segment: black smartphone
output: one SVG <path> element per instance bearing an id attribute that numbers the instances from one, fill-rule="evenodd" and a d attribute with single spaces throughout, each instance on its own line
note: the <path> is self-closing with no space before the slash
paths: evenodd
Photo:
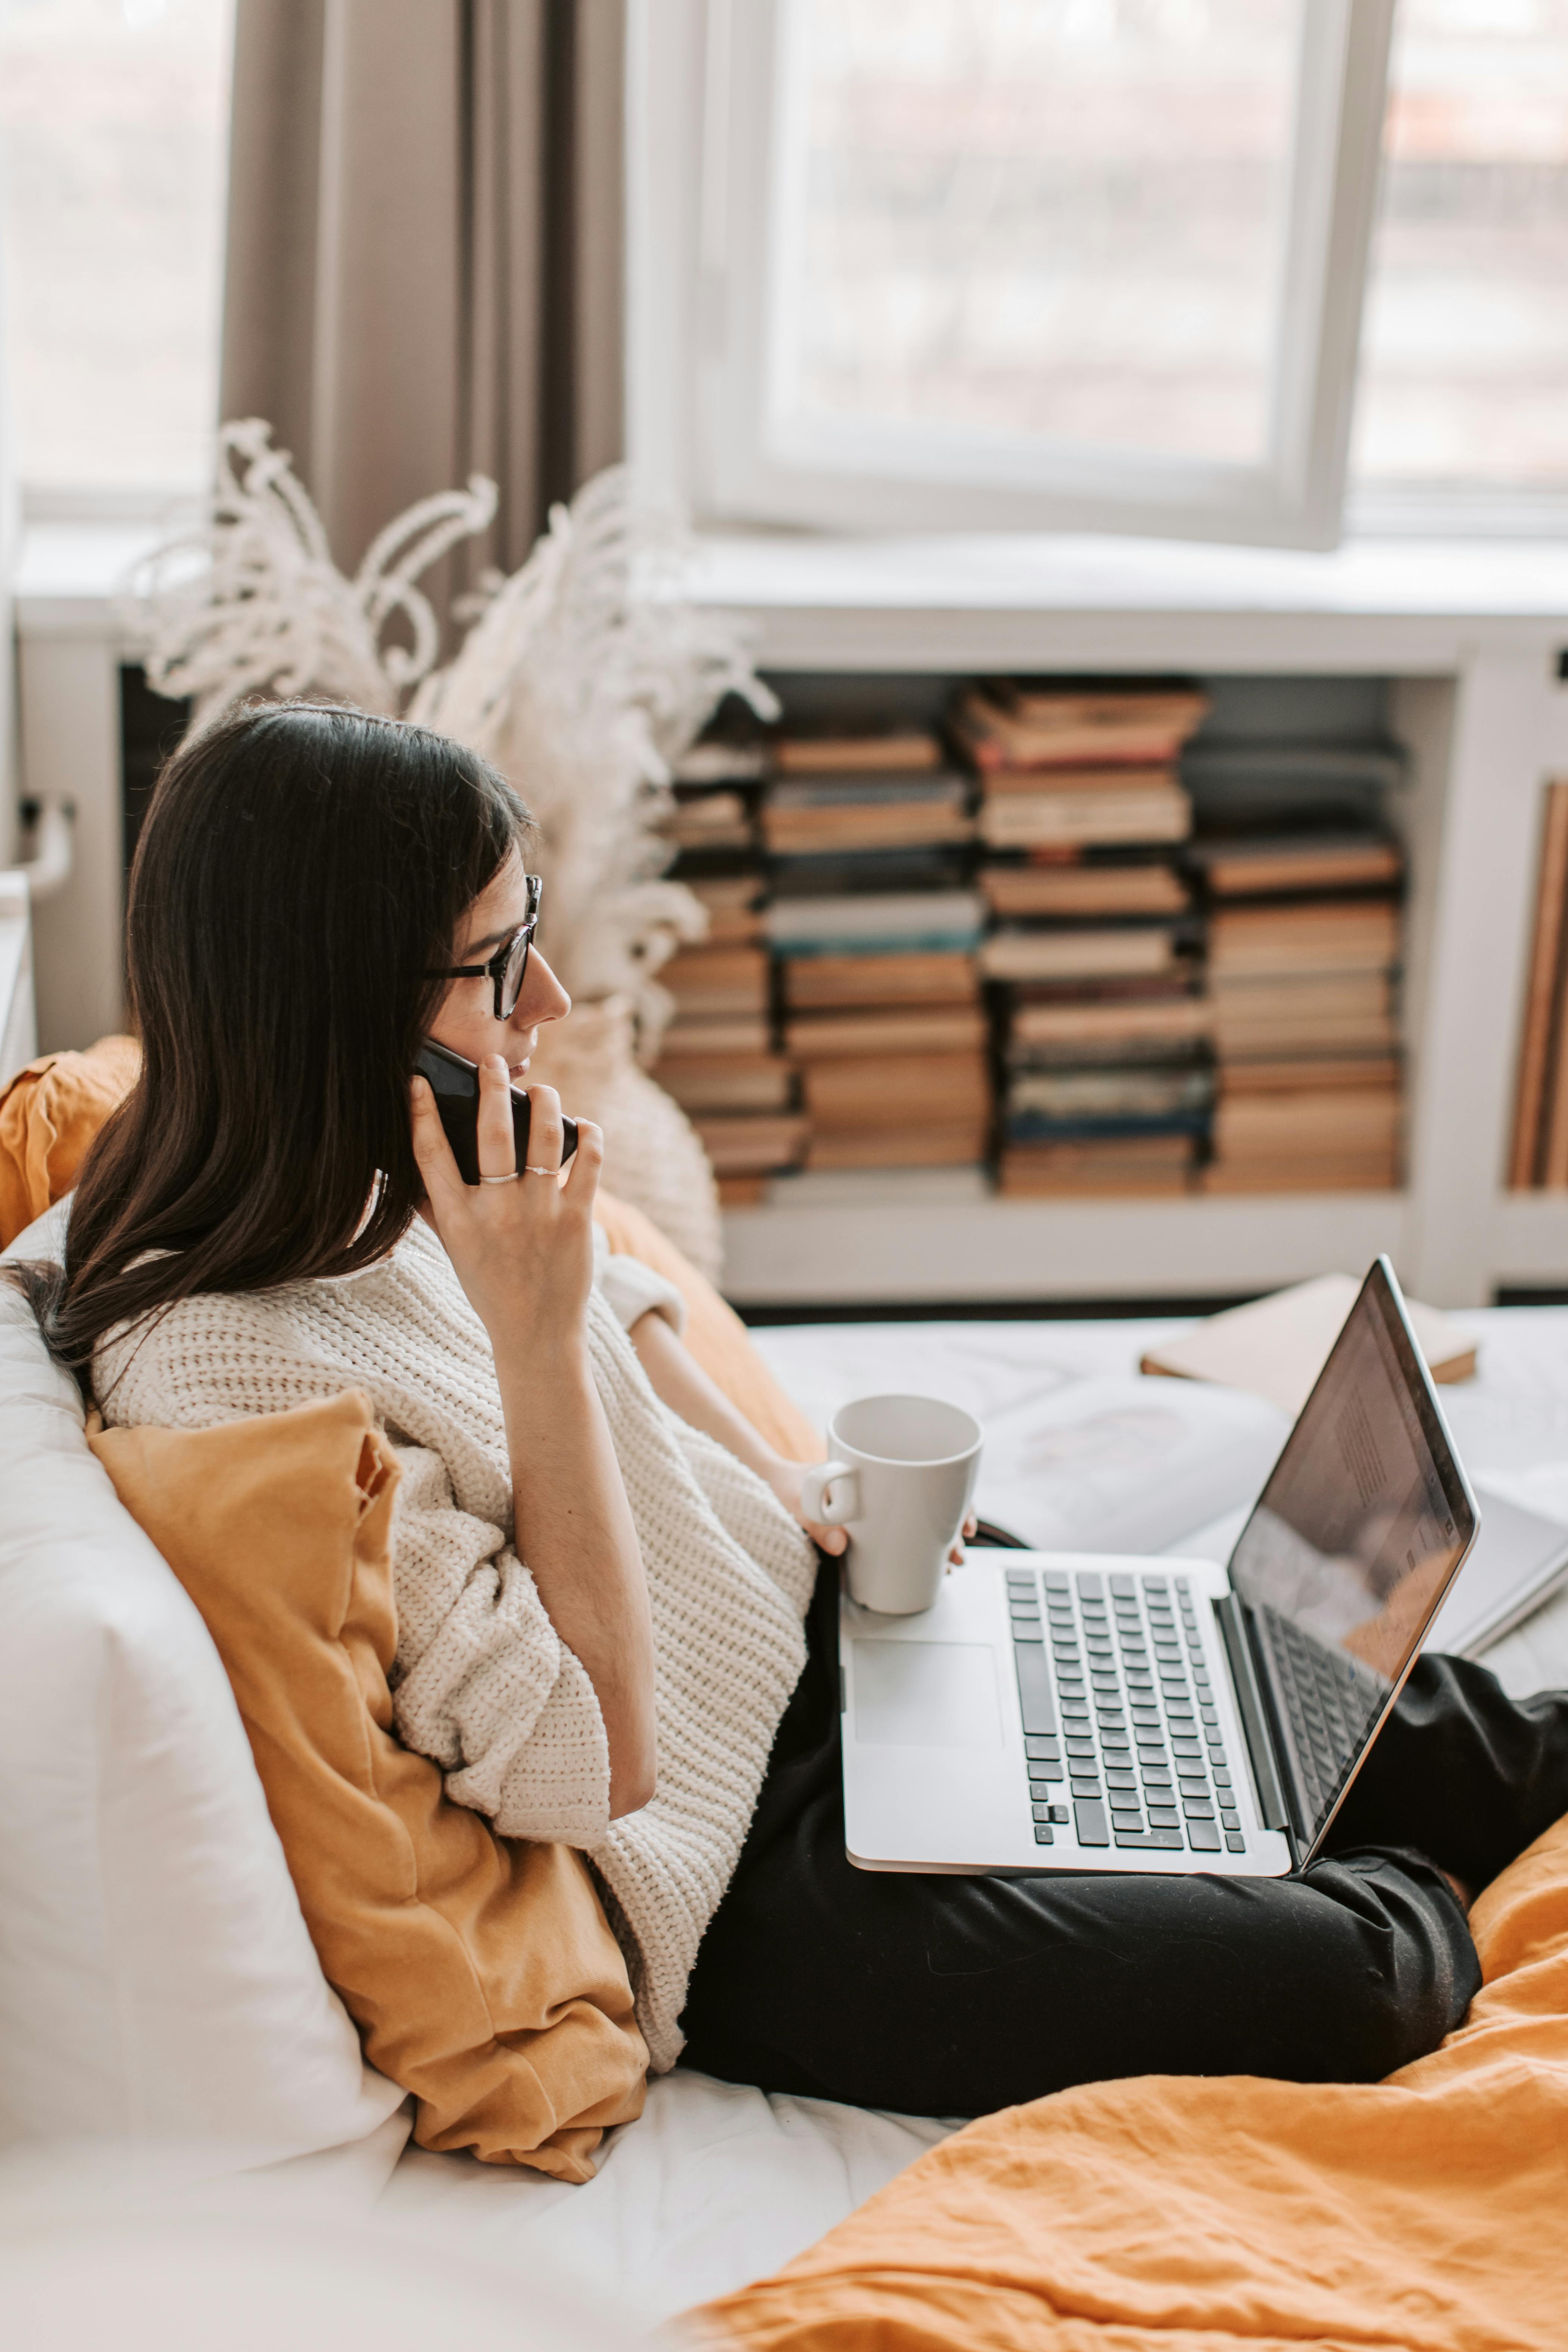
<path id="1" fill-rule="evenodd" d="M 478 1066 L 426 1037 L 416 1056 L 416 1071 L 430 1084 L 440 1119 L 463 1181 L 471 1185 L 479 1182 L 477 1139 L 479 1087 Z M 517 1169 L 527 1165 L 531 1109 L 528 1094 L 515 1087 L 510 1089 Z M 563 1117 L 563 1166 L 576 1150 L 578 1135 L 575 1120 Z"/>

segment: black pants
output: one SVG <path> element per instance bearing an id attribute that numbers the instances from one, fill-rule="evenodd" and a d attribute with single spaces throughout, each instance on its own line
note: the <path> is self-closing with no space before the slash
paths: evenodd
<path id="1" fill-rule="evenodd" d="M 845 1857 L 837 1664 L 837 1569 L 824 1569 L 810 1614 L 808 1664 L 780 1725 L 754 1818 L 731 1884 L 701 1943 L 685 2009 L 686 2063 L 725 2079 L 910 2113 L 973 2116 L 1083 2082 L 1150 2073 L 1247 2074 L 1301 2081 L 1373 2081 L 1431 2049 L 1460 2021 L 1480 1978 L 1464 1914 L 1436 1864 L 1478 1890 L 1568 1807 L 1568 1695 L 1510 1703 L 1490 1673 L 1464 1660 L 1423 1657 L 1368 1759 L 1332 1832 L 1332 1853 L 1288 1880 L 1047 1874 L 1012 1879 L 862 1873 Z"/>

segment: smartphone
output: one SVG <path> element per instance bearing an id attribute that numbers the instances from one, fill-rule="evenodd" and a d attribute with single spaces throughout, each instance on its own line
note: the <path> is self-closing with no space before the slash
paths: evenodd
<path id="1" fill-rule="evenodd" d="M 463 1181 L 473 1186 L 479 1181 L 477 1138 L 479 1084 L 478 1066 L 426 1037 L 416 1059 L 416 1073 L 424 1076 L 431 1087 L 441 1122 Z M 527 1164 L 531 1111 L 529 1094 L 515 1087 L 510 1089 L 517 1169 L 521 1170 Z M 575 1120 L 563 1117 L 563 1166 L 576 1150 L 578 1135 Z"/>

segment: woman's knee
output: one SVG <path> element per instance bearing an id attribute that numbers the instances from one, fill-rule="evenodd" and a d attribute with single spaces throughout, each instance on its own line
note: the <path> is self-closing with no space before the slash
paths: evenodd
<path id="1" fill-rule="evenodd" d="M 1431 2051 L 1461 2023 L 1482 1977 L 1463 1906 L 1441 1872 L 1422 1855 L 1403 1850 L 1369 1849 L 1316 1863 L 1304 1874 L 1304 1882 L 1342 1913 L 1340 1930 L 1353 1948 L 1340 1969 L 1332 2000 L 1325 2003 L 1324 2079 L 1377 2081 Z"/>

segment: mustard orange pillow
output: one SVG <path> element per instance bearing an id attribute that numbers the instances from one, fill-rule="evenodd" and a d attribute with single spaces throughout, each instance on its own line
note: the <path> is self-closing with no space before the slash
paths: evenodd
<path id="1" fill-rule="evenodd" d="M 583 1857 L 570 1847 L 500 1839 L 480 1815 L 447 1800 L 438 1768 L 397 1743 L 387 1677 L 396 1641 L 389 1540 L 398 1465 L 363 1394 L 350 1391 L 331 1401 L 202 1431 L 98 1430 L 90 1440 L 123 1502 L 166 1559 L 205 1622 L 231 1682 L 268 1804 L 322 1969 L 357 2024 L 370 2062 L 415 2097 L 418 2144 L 586 2180 L 602 2131 L 642 2112 L 647 2053 L 636 2022 L 627 1972 Z"/>
<path id="2" fill-rule="evenodd" d="M 5 1246 L 74 1185 L 80 1161 L 104 1121 L 134 1084 L 140 1069 L 140 1048 L 130 1036 L 110 1035 L 86 1050 L 45 1055 L 30 1063 L 0 1093 L 0 1247 Z"/>

